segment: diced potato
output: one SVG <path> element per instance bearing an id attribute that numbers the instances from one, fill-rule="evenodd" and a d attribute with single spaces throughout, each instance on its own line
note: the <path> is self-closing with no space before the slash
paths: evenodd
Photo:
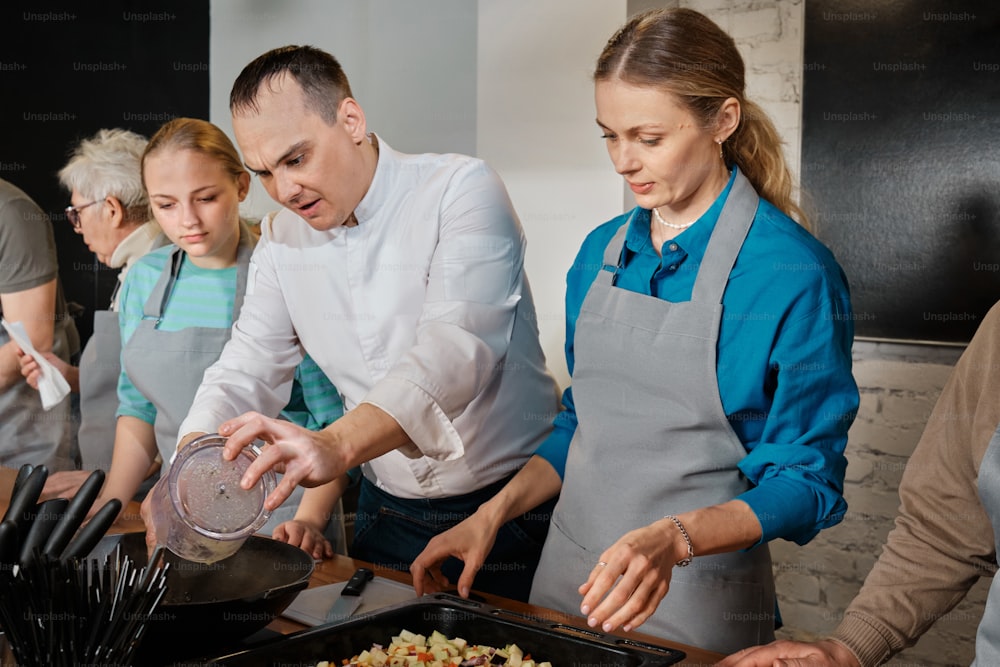
<path id="1" fill-rule="evenodd" d="M 363 651 L 350 660 L 342 660 L 343 664 L 352 667 L 457 667 L 462 661 L 483 657 L 489 661 L 491 667 L 499 667 L 498 663 L 502 660 L 505 667 L 552 667 L 550 662 L 537 662 L 529 656 L 526 660 L 522 649 L 515 644 L 508 644 L 502 648 L 497 648 L 469 643 L 461 637 L 450 638 L 435 629 L 429 637 L 403 629 L 398 635 L 392 637 L 392 641 L 386 648 L 376 644 L 369 650 Z M 337 663 L 322 661 L 315 667 L 339 667 Z"/>

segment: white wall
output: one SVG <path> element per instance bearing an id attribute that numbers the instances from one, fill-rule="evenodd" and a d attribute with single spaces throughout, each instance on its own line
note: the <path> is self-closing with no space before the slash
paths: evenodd
<path id="1" fill-rule="evenodd" d="M 569 382 L 563 352 L 564 277 L 586 232 L 623 210 L 621 180 L 611 168 L 595 127 L 590 70 L 604 42 L 626 17 L 626 0 L 419 0 L 288 0 L 280 4 L 258 0 L 213 0 L 210 57 L 211 98 L 209 118 L 233 136 L 227 98 L 233 81 L 245 64 L 268 49 L 287 44 L 312 44 L 338 57 L 366 114 L 369 126 L 395 148 L 407 152 L 462 152 L 486 159 L 503 177 L 523 224 L 528 241 L 527 268 L 536 302 L 541 338 L 550 367 L 563 387 Z M 277 206 L 256 184 L 243 211 L 259 216 Z"/>
<path id="2" fill-rule="evenodd" d="M 569 384 L 563 349 L 565 276 L 587 231 L 623 211 L 621 178 L 612 169 L 596 125 L 591 77 L 593 65 L 606 40 L 626 18 L 625 0 L 604 0 L 585 2 L 577 0 L 480 0 L 477 134 L 478 155 L 494 166 L 504 179 L 522 221 L 528 241 L 526 265 L 536 303 L 541 341 L 549 366 L 562 386 Z"/>
<path id="3" fill-rule="evenodd" d="M 370 0 L 366 2 L 344 0 L 213 0 L 211 7 L 210 82 L 210 119 L 232 136 L 228 99 L 232 83 L 245 65 L 267 50 L 288 44 L 313 45 L 334 55 L 346 70 L 354 95 L 363 106 L 370 129 L 384 136 L 393 148 L 406 152 L 450 152 L 475 153 L 477 3 L 464 0 Z M 277 206 L 256 184 L 245 207 L 246 214 L 259 215 Z"/>

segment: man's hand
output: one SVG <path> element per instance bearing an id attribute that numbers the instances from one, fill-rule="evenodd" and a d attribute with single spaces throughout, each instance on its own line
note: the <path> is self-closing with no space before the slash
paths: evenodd
<path id="1" fill-rule="evenodd" d="M 224 459 L 234 460 L 243 449 L 258 439 L 265 443 L 259 456 L 251 463 L 241 481 L 242 488 L 247 489 L 253 487 L 267 470 L 271 469 L 284 474 L 275 490 L 265 499 L 265 508 L 272 511 L 281 505 L 291 494 L 298 484 L 309 487 L 318 486 L 345 474 L 350 466 L 343 462 L 343 452 L 333 443 L 328 431 L 311 431 L 286 421 L 265 417 L 257 412 L 248 412 L 219 426 L 219 434 L 228 437 L 223 453 Z"/>
<path id="2" fill-rule="evenodd" d="M 232 461 L 242 449 L 259 439 L 265 443 L 260 456 L 249 466 L 241 482 L 243 488 L 248 489 L 255 485 L 266 470 L 273 469 L 284 474 L 276 489 L 265 501 L 265 507 L 271 511 L 284 502 L 298 484 L 308 487 L 314 487 L 345 476 L 351 468 L 407 444 L 411 444 L 408 436 L 392 416 L 374 405 L 362 403 L 321 431 L 310 431 L 285 421 L 268 418 L 256 412 L 248 412 L 219 426 L 218 433 L 228 439 L 222 455 Z"/>
<path id="3" fill-rule="evenodd" d="M 811 643 L 782 640 L 762 646 L 748 648 L 732 655 L 719 662 L 716 667 L 860 667 L 859 661 L 845 645 L 835 640 L 826 639 Z"/>

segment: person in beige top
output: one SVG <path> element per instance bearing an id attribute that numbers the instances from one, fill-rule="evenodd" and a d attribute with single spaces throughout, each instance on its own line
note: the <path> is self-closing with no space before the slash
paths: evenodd
<path id="1" fill-rule="evenodd" d="M 955 368 L 932 413 L 921 438 L 906 467 L 899 490 L 901 504 L 896 523 L 879 558 L 833 635 L 813 643 L 781 641 L 740 651 L 719 663 L 719 667 L 854 665 L 872 666 L 882 664 L 913 643 L 941 617 L 957 605 L 980 577 L 993 577 L 997 569 L 997 536 L 1000 530 L 1000 403 L 995 392 L 1000 385 L 1000 303 L 991 309 Z M 1000 582 L 994 578 L 977 635 L 975 665 L 1000 665 Z"/>

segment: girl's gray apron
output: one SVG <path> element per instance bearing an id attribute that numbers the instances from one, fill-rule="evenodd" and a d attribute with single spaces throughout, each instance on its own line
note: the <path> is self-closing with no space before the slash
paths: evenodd
<path id="1" fill-rule="evenodd" d="M 177 331 L 165 331 L 157 328 L 182 263 L 185 252 L 175 247 L 156 285 L 145 303 L 143 319 L 125 346 L 122 357 L 125 369 L 134 386 L 155 405 L 157 412 L 154 427 L 158 450 L 163 461 L 161 475 L 165 472 L 175 452 L 179 427 L 189 411 L 205 370 L 218 359 L 231 334 L 231 328 L 190 327 Z M 238 319 L 246 288 L 249 263 L 253 248 L 253 239 L 246 225 L 242 225 L 237 260 L 237 280 L 233 311 L 233 323 Z M 293 517 L 303 491 L 300 486 L 285 503 L 275 511 L 260 532 L 269 534 L 277 524 Z"/>
<path id="2" fill-rule="evenodd" d="M 977 484 L 980 497 L 984 508 L 991 521 L 994 532 L 996 545 L 996 553 L 1000 553 L 1000 428 L 999 426 L 988 447 L 980 466 Z M 976 653 L 973 666 L 990 666 L 1000 664 L 1000 577 L 994 577 L 989 591 L 983 616 L 978 629 L 976 643 Z"/>
<path id="3" fill-rule="evenodd" d="M 121 343 L 118 312 L 110 310 L 95 311 L 93 333 L 81 353 L 79 379 L 81 419 L 78 434 L 79 445 L 84 470 L 100 469 L 106 471 L 110 469 L 116 426 L 116 414 L 118 406 L 117 385 L 120 373 Z"/>
<path id="4" fill-rule="evenodd" d="M 50 472 L 75 469 L 79 467 L 79 452 L 76 445 L 75 431 L 76 427 L 71 408 L 71 396 L 67 397 L 47 411 L 43 409 L 39 392 L 23 381 L 19 381 L 0 393 L 0 465 L 17 468 L 26 463 L 34 465 L 44 464 Z M 71 317 L 67 315 L 55 321 L 52 352 L 66 362 L 79 351 L 79 339 L 75 325 Z M 6 344 L 10 339 L 6 331 L 0 326 L 0 345 Z"/>
<path id="5" fill-rule="evenodd" d="M 730 425 L 723 410 L 717 382 L 716 349 L 721 319 L 723 292 L 758 205 L 757 193 L 739 172 L 712 235 L 697 276 L 690 302 L 674 303 L 618 288 L 613 284 L 629 223 L 622 226 L 605 250 L 604 264 L 582 304 L 574 341 L 576 359 L 572 382 L 579 423 L 570 447 L 564 482 L 532 588 L 530 602 L 578 615 L 582 599 L 577 590 L 598 562 L 600 554 L 627 532 L 674 514 L 730 501 L 749 487 L 736 465 L 747 453 Z M 640 631 L 726 654 L 773 639 L 775 603 L 770 553 L 764 544 L 749 551 L 698 557 L 686 568 L 674 568 L 668 594 Z"/>

